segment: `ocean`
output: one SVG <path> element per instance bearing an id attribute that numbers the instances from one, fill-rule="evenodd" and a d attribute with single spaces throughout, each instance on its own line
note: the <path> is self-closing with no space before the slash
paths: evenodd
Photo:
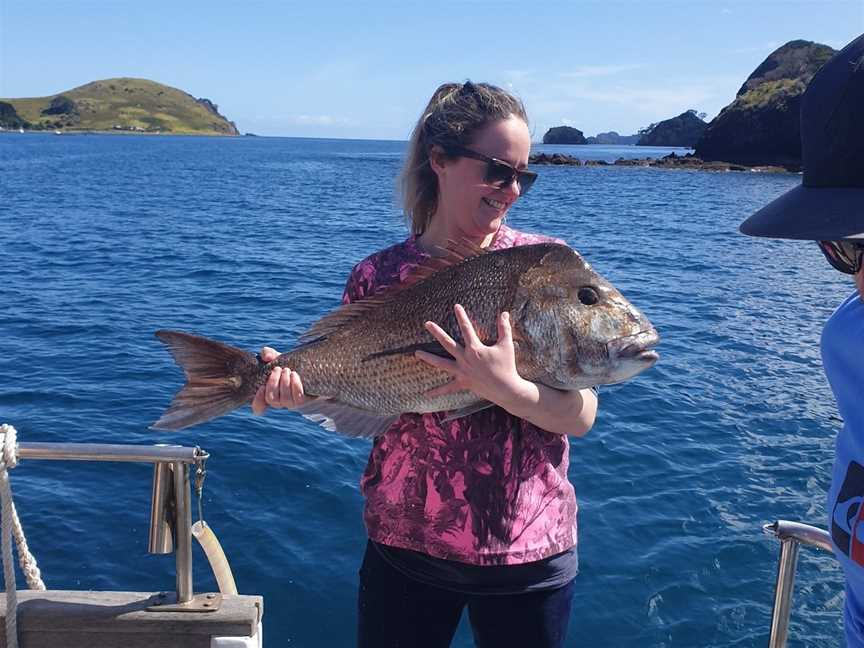
<path id="1" fill-rule="evenodd" d="M 264 635 L 267 646 L 353 646 L 357 574 L 365 540 L 358 483 L 371 443 L 337 436 L 289 411 L 254 418 L 247 409 L 180 433 L 149 430 L 182 382 L 182 375 L 153 333 L 162 327 L 196 332 L 254 351 L 266 344 L 286 350 L 314 320 L 338 304 L 350 268 L 371 252 L 404 239 L 408 231 L 396 205 L 394 181 L 406 143 L 389 141 L 24 134 L 0 135 L 0 421 L 16 425 L 20 441 L 199 445 L 211 454 L 204 492 L 204 514 L 228 555 L 240 592 L 265 596 Z M 840 419 L 821 369 L 818 346 L 822 324 L 854 286 L 828 266 L 813 243 L 749 239 L 736 232 L 740 222 L 757 208 L 801 181 L 797 174 L 719 173 L 612 167 L 535 167 L 541 178 L 508 215 L 512 227 L 563 237 L 649 316 L 663 336 L 657 366 L 625 384 L 601 389 L 598 420 L 587 437 L 572 440 L 570 477 L 579 498 L 580 566 L 568 645 L 600 647 L 762 646 L 767 643 L 779 544 L 760 529 L 779 517 L 826 526 L 824 501 Z M 174 590 L 174 557 L 146 554 L 152 469 L 145 464 L 22 461 L 10 477 L 26 535 L 49 589 Z M 789 646 L 841 646 L 842 578 L 832 556 L 804 548 L 800 554 Z M 665 154 L 668 149 L 593 146 L 536 147 L 604 160 Z M 195 591 L 217 588 L 202 554 L 195 548 Z M 470 631 L 463 620 L 453 646 L 471 647 Z"/>

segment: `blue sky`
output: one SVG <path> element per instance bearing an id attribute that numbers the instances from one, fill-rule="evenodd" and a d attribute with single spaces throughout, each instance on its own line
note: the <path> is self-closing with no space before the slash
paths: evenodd
<path id="1" fill-rule="evenodd" d="M 405 140 L 434 88 L 442 82 L 468 79 L 491 82 L 517 92 L 527 106 L 535 141 L 552 125 L 571 124 L 589 135 L 613 129 L 624 135 L 693 107 L 713 118 L 733 97 L 746 78 L 772 50 L 790 40 L 804 38 L 840 48 L 864 31 L 864 0 L 675 0 L 597 1 L 583 0 L 347 1 L 218 1 L 0 0 L 0 97 L 48 96 L 97 79 L 121 76 L 149 78 L 213 100 L 242 132 L 287 136 L 390 139 Z"/>

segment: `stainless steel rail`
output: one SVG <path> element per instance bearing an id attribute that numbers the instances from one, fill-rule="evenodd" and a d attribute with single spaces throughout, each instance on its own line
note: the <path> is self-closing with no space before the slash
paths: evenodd
<path id="1" fill-rule="evenodd" d="M 18 454 L 19 458 L 47 460 L 67 460 L 158 463 L 163 462 L 192 464 L 210 456 L 198 447 L 192 448 L 180 446 L 164 445 L 144 446 L 112 444 L 66 443 L 51 443 L 26 442 L 18 444 Z"/>
<path id="2" fill-rule="evenodd" d="M 210 454 L 197 447 L 193 448 L 168 445 L 144 446 L 111 444 L 52 443 L 18 443 L 18 457 L 22 459 L 95 461 L 102 462 L 134 462 L 151 463 L 157 466 L 153 473 L 160 476 L 161 484 L 154 479 L 154 506 L 158 497 L 163 509 L 166 499 L 172 499 L 173 529 L 175 535 L 176 561 L 176 608 L 180 609 L 193 603 L 191 513 L 190 464 L 197 464 L 207 459 Z M 170 542 L 160 536 L 158 545 L 168 548 L 160 551 L 153 549 L 158 543 L 151 540 L 151 553 L 170 553 Z M 163 515 L 151 515 L 151 538 L 156 534 L 152 527 L 157 517 L 161 524 Z M 169 491 L 162 487 L 170 477 L 173 472 L 173 490 Z"/>
<path id="3" fill-rule="evenodd" d="M 769 643 L 769 648 L 784 648 L 787 642 L 792 598 L 799 548 L 801 544 L 822 549 L 833 553 L 830 536 L 825 530 L 806 524 L 782 520 L 769 524 L 763 525 L 763 531 L 780 539 L 781 545 Z"/>

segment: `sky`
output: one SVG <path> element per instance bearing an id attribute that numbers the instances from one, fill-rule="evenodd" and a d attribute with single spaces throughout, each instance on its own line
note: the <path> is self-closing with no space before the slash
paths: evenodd
<path id="1" fill-rule="evenodd" d="M 864 0 L 426 0 L 282 0 L 197 1 L 193 0 L 0 0 L 0 98 L 45 97 L 100 79 L 124 76 L 150 79 L 211 100 L 243 132 L 275 136 L 406 140 L 432 92 L 440 83 L 467 80 L 492 82 L 517 94 L 527 107 L 533 139 L 538 142 L 549 127 L 569 124 L 589 135 L 613 130 L 624 135 L 692 108 L 712 118 L 731 101 L 747 77 L 774 49 L 793 39 L 813 40 L 838 49 L 864 32 Z"/>

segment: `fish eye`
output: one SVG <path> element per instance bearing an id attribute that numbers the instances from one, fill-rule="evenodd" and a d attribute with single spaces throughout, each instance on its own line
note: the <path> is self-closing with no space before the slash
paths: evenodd
<path id="1" fill-rule="evenodd" d="M 591 306 L 597 304 L 600 300 L 598 292 L 592 287 L 581 287 L 576 295 L 581 303 L 587 306 Z"/>

